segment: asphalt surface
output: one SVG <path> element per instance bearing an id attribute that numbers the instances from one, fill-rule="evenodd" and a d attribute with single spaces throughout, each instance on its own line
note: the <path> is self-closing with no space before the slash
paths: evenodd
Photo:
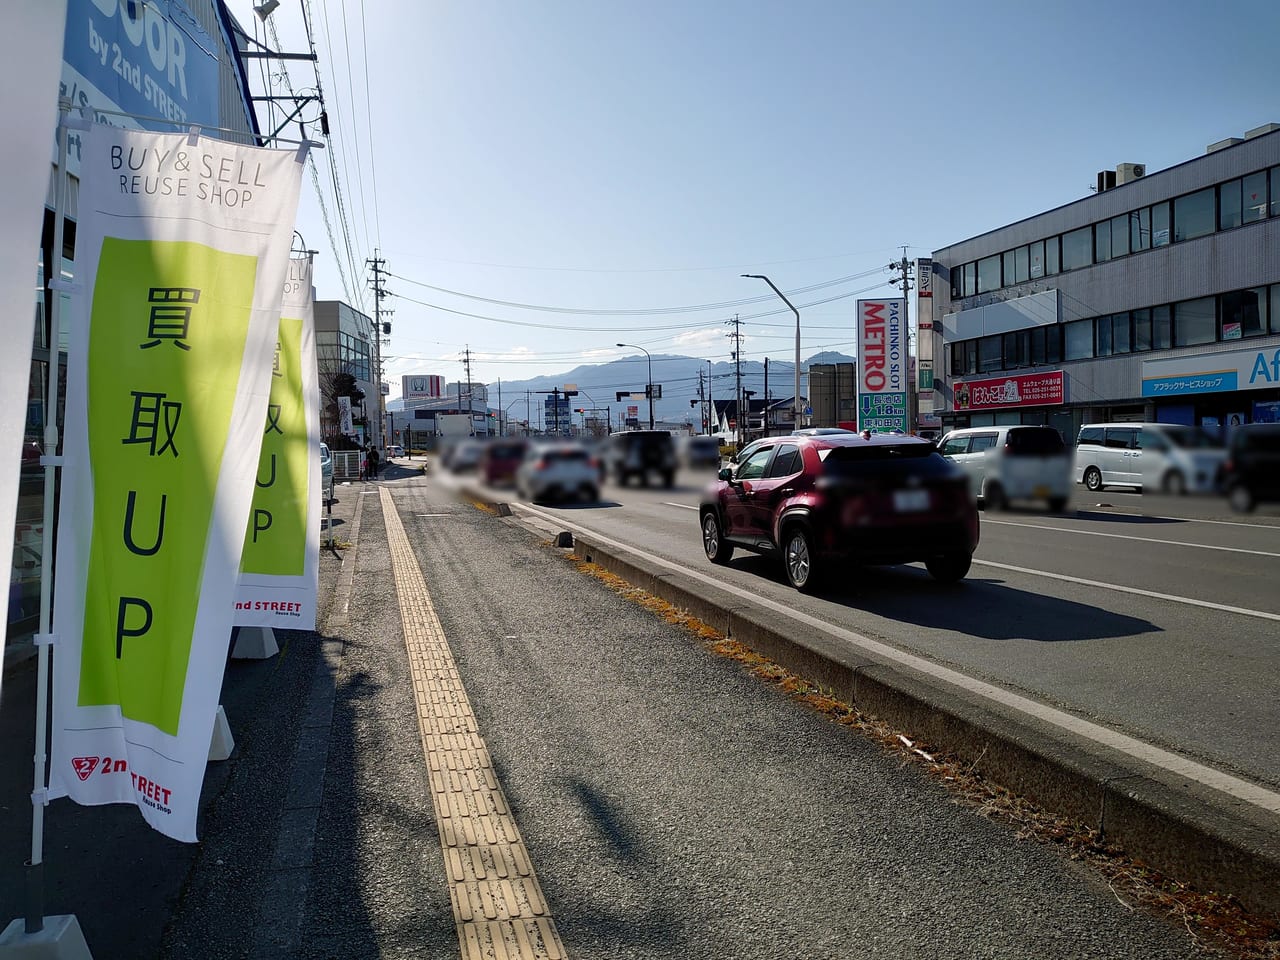
<path id="1" fill-rule="evenodd" d="M 461 503 L 435 481 L 390 467 L 388 482 L 570 958 L 1080 957 L 1151 958 L 1200 956 L 1183 930 L 1123 906 L 1103 883 L 1056 853 L 954 804 L 940 788 L 866 739 L 798 706 L 685 634 L 573 568 L 558 549 L 518 525 Z M 372 484 L 338 488 L 339 537 L 355 541 L 352 549 L 322 553 L 321 588 L 328 631 L 281 635 L 282 655 L 268 661 L 232 663 L 222 696 L 238 745 L 232 759 L 208 768 L 197 846 L 174 843 L 149 830 L 131 807 L 78 808 L 60 800 L 48 807 L 48 913 L 75 912 L 95 957 L 449 957 L 459 951 L 420 745 L 380 507 Z M 0 811 L 9 827 L 0 836 L 0 897 L 8 917 L 21 914 L 21 866 L 29 846 L 30 698 L 35 671 L 29 661 L 6 675 L 0 714 Z"/>

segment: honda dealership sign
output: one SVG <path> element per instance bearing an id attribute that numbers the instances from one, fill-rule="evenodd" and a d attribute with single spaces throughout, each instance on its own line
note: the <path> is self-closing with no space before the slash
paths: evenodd
<path id="1" fill-rule="evenodd" d="M 857 300 L 857 334 L 858 420 L 860 429 L 882 431 L 899 430 L 906 432 L 908 428 L 907 392 L 910 387 L 905 299 Z"/>
<path id="2" fill-rule="evenodd" d="M 439 398 L 444 395 L 444 377 L 437 375 L 403 375 L 402 380 L 402 398 L 409 399 Z"/>

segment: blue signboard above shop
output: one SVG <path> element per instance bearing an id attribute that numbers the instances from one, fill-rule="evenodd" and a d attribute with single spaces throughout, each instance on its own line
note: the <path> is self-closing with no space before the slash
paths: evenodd
<path id="1" fill-rule="evenodd" d="M 202 28 L 182 2 L 172 0 L 69 0 L 63 55 L 62 94 L 71 98 L 73 106 L 118 111 L 149 119 L 128 120 L 109 116 L 93 117 L 110 123 L 174 133 L 190 126 L 219 127 L 219 45 Z"/>

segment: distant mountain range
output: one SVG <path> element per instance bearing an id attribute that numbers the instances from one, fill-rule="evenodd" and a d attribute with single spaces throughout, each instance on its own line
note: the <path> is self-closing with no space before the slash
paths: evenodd
<path id="1" fill-rule="evenodd" d="M 581 365 L 561 374 L 488 384 L 488 407 L 509 409 L 512 416 L 523 416 L 524 405 L 520 401 L 527 392 L 530 405 L 541 405 L 543 394 L 573 383 L 579 392 L 570 405 L 574 408 L 610 408 L 615 419 L 621 405 L 637 405 L 642 418 L 647 417 L 648 405 L 643 395 L 648 371 L 645 355 L 638 353 L 633 356 L 600 364 Z M 655 419 L 671 422 L 696 421 L 697 410 L 690 403 L 698 399 L 700 380 L 705 395 L 710 370 L 710 397 L 720 400 L 732 399 L 736 392 L 736 366 L 727 360 L 711 364 L 706 360 L 687 356 L 652 353 L 652 380 L 662 388 L 662 396 L 654 401 Z M 775 400 L 790 398 L 794 391 L 794 363 L 770 358 L 767 373 L 767 396 Z M 766 396 L 765 363 L 745 360 L 741 363 L 742 389 L 755 391 L 755 401 Z M 853 363 L 856 358 L 828 350 L 801 361 L 801 395 L 807 395 L 807 371 L 810 364 Z M 617 392 L 634 392 L 640 397 L 618 401 Z M 399 399 L 387 404 L 392 409 L 401 409 Z"/>

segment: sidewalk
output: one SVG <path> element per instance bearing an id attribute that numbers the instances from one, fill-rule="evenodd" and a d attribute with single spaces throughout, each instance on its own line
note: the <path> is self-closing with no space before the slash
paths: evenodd
<path id="1" fill-rule="evenodd" d="M 345 642 L 345 598 L 349 595 L 355 549 L 327 549 L 321 539 L 318 632 L 276 631 L 280 654 L 267 660 L 233 660 L 226 671 L 221 699 L 237 746 L 230 760 L 209 764 L 202 792 L 197 844 L 182 844 L 149 829 L 132 806 L 81 807 L 63 798 L 45 808 L 45 915 L 75 913 L 95 960 L 118 958 L 249 956 L 255 942 L 279 939 L 279 914 L 264 913 L 261 907 L 296 890 L 302 879 L 294 866 L 310 862 L 306 811 L 318 809 L 333 706 L 333 675 L 329 664 Z M 0 802 L 0 926 L 25 913 L 24 862 L 30 858 L 36 659 L 19 643 L 6 652 L 0 702 Z M 358 482 L 338 486 L 332 512 L 337 541 L 354 541 L 361 494 L 380 485 Z M 202 919 L 226 932 L 219 942 L 174 942 L 166 931 L 181 915 L 186 930 L 200 928 Z M 389 478 L 412 476 L 410 470 L 392 465 Z M 190 885 L 197 876 L 213 877 L 196 891 Z M 255 917 L 261 913 L 263 925 L 255 937 Z M 253 956 L 272 956 L 260 949 Z"/>

